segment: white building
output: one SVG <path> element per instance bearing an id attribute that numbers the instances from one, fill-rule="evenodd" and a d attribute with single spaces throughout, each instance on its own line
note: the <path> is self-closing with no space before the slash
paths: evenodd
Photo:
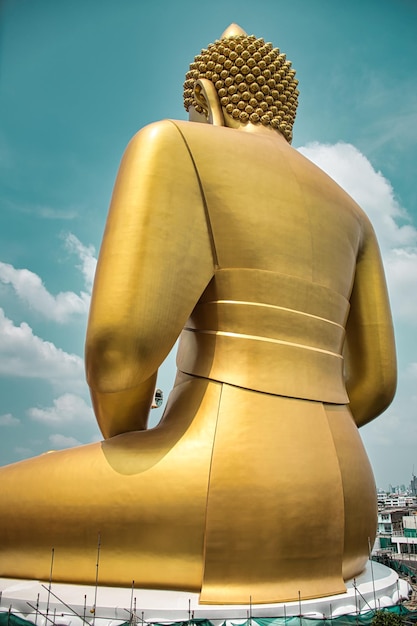
<path id="1" fill-rule="evenodd" d="M 407 555 L 417 555 L 417 517 L 416 513 L 411 515 L 403 516 L 402 521 L 402 530 L 399 532 L 395 532 L 391 538 L 391 542 L 396 546 L 396 551 L 398 554 Z M 411 558 L 416 558 L 415 556 Z"/>

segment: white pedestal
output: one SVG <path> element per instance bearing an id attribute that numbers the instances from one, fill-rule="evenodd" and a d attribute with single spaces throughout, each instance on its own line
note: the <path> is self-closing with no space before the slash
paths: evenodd
<path id="1" fill-rule="evenodd" d="M 410 586 L 392 570 L 377 562 L 368 562 L 366 570 L 354 580 L 347 582 L 347 593 L 327 597 L 287 603 L 254 605 L 200 605 L 198 594 L 170 591 L 105 587 L 78 586 L 53 582 L 49 590 L 48 582 L 11 579 L 0 579 L 1 602 L 0 610 L 12 612 L 41 626 L 53 623 L 64 626 L 86 626 L 84 620 L 95 626 L 114 626 L 130 620 L 132 612 L 139 622 L 171 622 L 205 618 L 217 625 L 227 621 L 234 622 L 259 617 L 289 617 L 297 615 L 313 618 L 329 618 L 392 606 L 408 598 Z"/>

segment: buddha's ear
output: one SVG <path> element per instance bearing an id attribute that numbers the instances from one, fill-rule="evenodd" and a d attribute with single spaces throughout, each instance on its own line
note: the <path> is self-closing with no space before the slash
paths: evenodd
<path id="1" fill-rule="evenodd" d="M 212 82 L 210 80 L 202 78 L 196 81 L 194 88 L 194 97 L 198 104 L 202 107 L 208 123 L 217 126 L 223 126 L 225 125 L 223 113 L 216 89 Z"/>

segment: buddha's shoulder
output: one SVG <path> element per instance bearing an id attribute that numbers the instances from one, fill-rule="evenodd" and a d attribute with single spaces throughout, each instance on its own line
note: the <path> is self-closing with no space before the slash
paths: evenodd
<path id="1" fill-rule="evenodd" d="M 181 139 L 181 135 L 190 131 L 190 126 L 206 126 L 186 121 L 168 119 L 153 122 L 140 129 L 133 137 L 130 143 L 150 142 L 155 143 L 163 142 Z"/>
<path id="2" fill-rule="evenodd" d="M 167 119 L 151 123 L 139 130 L 132 139 L 130 143 L 132 145 L 152 144 L 154 146 L 176 143 L 186 143 L 188 138 L 204 138 L 204 141 L 209 141 L 211 137 L 215 141 L 218 135 L 222 135 L 227 134 L 227 129 L 220 127 L 214 127 L 209 124 L 204 124 L 182 120 Z"/>
<path id="3" fill-rule="evenodd" d="M 180 135 L 173 120 L 161 120 L 149 124 L 140 129 L 132 138 L 129 143 L 129 149 L 139 148 L 144 145 L 153 145 L 155 146 L 180 139 Z"/>

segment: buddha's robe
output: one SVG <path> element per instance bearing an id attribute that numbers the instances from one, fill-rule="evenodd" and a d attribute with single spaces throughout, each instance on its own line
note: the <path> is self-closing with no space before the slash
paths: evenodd
<path id="1" fill-rule="evenodd" d="M 357 429 L 389 405 L 395 385 L 395 353 L 386 287 L 376 239 L 368 219 L 356 203 L 327 176 L 286 143 L 278 133 L 260 134 L 183 122 L 164 121 L 145 128 L 132 141 L 123 160 L 110 211 L 96 275 L 86 346 L 88 379 L 103 432 L 120 433 L 101 443 L 43 456 L 0 470 L 2 506 L 0 525 L 3 575 L 49 578 L 51 546 L 55 548 L 54 580 L 94 583 L 97 532 L 101 536 L 100 583 L 199 591 L 203 602 L 219 603 L 278 602 L 344 592 L 344 581 L 362 572 L 376 529 L 376 498 L 372 472 Z M 159 427 L 142 431 L 150 405 L 128 412 L 118 424 L 117 402 L 106 406 L 106 401 L 151 380 L 180 334 L 178 374 Z"/>

